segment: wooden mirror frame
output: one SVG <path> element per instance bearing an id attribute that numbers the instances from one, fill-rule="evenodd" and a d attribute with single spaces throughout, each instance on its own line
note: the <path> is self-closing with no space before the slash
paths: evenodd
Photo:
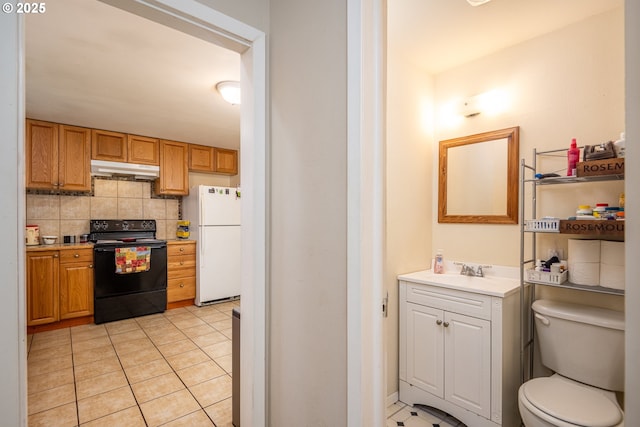
<path id="1" fill-rule="evenodd" d="M 518 224 L 518 209 L 519 191 L 518 182 L 519 174 L 518 170 L 519 148 L 519 126 L 488 132 L 447 140 L 439 141 L 439 175 L 438 198 L 438 223 L 477 223 L 500 224 Z M 491 141 L 507 138 L 507 203 L 505 214 L 491 215 L 453 215 L 447 213 L 447 157 L 449 148 Z M 475 187 L 469 191 L 478 191 Z"/>

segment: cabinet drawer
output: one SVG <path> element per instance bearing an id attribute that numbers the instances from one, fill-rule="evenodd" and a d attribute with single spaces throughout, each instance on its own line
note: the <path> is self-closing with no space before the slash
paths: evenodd
<path id="1" fill-rule="evenodd" d="M 167 274 L 168 279 L 180 278 L 187 277 L 196 277 L 195 260 L 192 265 L 188 265 L 177 267 L 173 267 L 169 263 Z"/>
<path id="2" fill-rule="evenodd" d="M 490 320 L 491 318 L 491 296 L 461 291 L 434 286 L 424 285 L 406 282 L 406 301 L 427 306 Z"/>
<path id="3" fill-rule="evenodd" d="M 190 278 L 168 279 L 167 296 L 167 301 L 170 302 L 180 301 L 195 298 L 196 288 L 196 280 L 194 276 Z"/>
<path id="4" fill-rule="evenodd" d="M 196 251 L 196 246 L 194 242 L 189 244 L 169 244 L 167 253 L 169 258 L 169 262 L 172 262 L 171 257 L 175 256 L 184 255 L 195 255 Z"/>
<path id="5" fill-rule="evenodd" d="M 194 256 L 178 256 L 176 257 L 171 257 L 168 261 L 168 273 L 174 270 L 183 269 L 189 269 L 193 270 L 195 275 L 196 260 Z"/>
<path id="6" fill-rule="evenodd" d="M 93 249 L 88 248 L 86 249 L 76 249 L 60 250 L 60 263 L 79 262 L 93 262 Z"/>

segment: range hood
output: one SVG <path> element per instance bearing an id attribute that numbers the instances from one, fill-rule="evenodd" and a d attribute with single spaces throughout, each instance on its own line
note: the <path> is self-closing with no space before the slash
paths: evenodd
<path id="1" fill-rule="evenodd" d="M 129 163 L 98 160 L 91 160 L 91 174 L 95 176 L 112 176 L 116 175 L 125 176 L 133 176 L 137 179 L 146 180 L 152 180 L 159 177 L 159 166 Z"/>

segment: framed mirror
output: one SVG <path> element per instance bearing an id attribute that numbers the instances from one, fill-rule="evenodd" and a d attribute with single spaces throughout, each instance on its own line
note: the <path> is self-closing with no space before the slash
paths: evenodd
<path id="1" fill-rule="evenodd" d="M 439 142 L 438 223 L 469 223 L 518 224 L 518 192 L 519 127 L 513 127 Z"/>

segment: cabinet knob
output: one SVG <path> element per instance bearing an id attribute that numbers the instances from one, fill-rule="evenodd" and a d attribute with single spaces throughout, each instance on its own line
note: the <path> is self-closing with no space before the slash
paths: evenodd
<path id="1" fill-rule="evenodd" d="M 449 322 L 444 322 L 443 325 L 444 327 L 448 327 L 449 326 Z"/>
<path id="2" fill-rule="evenodd" d="M 183 252 L 184 250 L 184 248 L 182 247 L 178 249 L 180 250 L 179 251 Z"/>
<path id="3" fill-rule="evenodd" d="M 436 324 L 438 325 L 442 325 L 443 321 L 442 323 L 442 320 L 436 320 Z"/>
<path id="4" fill-rule="evenodd" d="M 184 261 L 180 261 L 180 265 L 184 265 Z"/>
<path id="5" fill-rule="evenodd" d="M 89 264 L 88 267 L 89 268 L 93 268 L 93 264 Z"/>
<path id="6" fill-rule="evenodd" d="M 180 283 L 179 287 L 180 286 L 182 289 L 184 287 L 184 283 Z"/>
<path id="7" fill-rule="evenodd" d="M 74 256 L 74 258 L 79 258 L 80 255 L 77 253 L 75 253 Z"/>
<path id="8" fill-rule="evenodd" d="M 53 255 L 53 258 L 58 258 L 59 256 L 57 253 Z"/>

